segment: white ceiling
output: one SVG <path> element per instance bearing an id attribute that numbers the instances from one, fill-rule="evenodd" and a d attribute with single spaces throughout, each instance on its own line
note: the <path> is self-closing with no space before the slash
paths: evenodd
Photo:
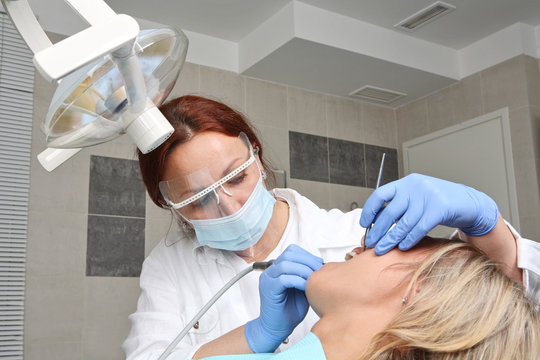
<path id="1" fill-rule="evenodd" d="M 537 57 L 540 53 L 540 0 L 446 0 L 457 9 L 411 33 L 396 30 L 393 25 L 435 2 L 436 0 L 156 0 L 104 0 L 117 12 L 158 23 L 175 26 L 184 30 L 190 40 L 188 61 L 233 71 L 249 76 L 343 96 L 365 85 L 370 85 L 406 93 L 406 97 L 388 105 L 395 107 L 447 86 L 470 74 L 522 53 Z M 50 31 L 68 34 L 84 27 L 80 19 L 60 0 L 29 0 L 43 27 Z"/>
<path id="2" fill-rule="evenodd" d="M 239 41 L 292 0 L 159 0 L 155 1 L 141 0 L 105 0 L 115 11 L 164 24 L 175 25 L 183 29 L 233 41 Z M 535 26 L 540 25 L 540 0 L 445 0 L 446 3 L 456 6 L 455 12 L 409 35 L 455 49 L 460 49 L 482 38 L 517 22 L 521 22 Z M 395 31 L 393 25 L 431 4 L 437 0 L 300 0 L 304 3 Z"/>

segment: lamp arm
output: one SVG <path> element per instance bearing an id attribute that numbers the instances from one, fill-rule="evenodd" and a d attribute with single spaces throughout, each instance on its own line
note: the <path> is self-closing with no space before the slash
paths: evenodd
<path id="1" fill-rule="evenodd" d="M 103 22 L 106 19 L 115 16 L 116 12 L 109 7 L 103 0 L 64 0 L 74 11 L 90 25 L 96 25 Z"/>
<path id="2" fill-rule="evenodd" d="M 52 46 L 52 43 L 44 31 L 34 15 L 32 10 L 27 0 L 0 0 L 3 6 L 17 30 L 30 49 L 34 54 Z"/>

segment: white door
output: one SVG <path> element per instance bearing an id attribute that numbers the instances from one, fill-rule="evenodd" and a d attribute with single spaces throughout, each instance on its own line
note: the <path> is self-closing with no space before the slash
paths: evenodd
<path id="1" fill-rule="evenodd" d="M 420 173 L 471 186 L 487 194 L 495 200 L 503 217 L 511 223 L 519 232 L 519 221 L 516 190 L 511 149 L 510 132 L 508 109 L 505 108 L 462 123 L 403 143 L 404 174 Z M 436 236 L 447 236 L 451 233 L 450 229 L 443 227 L 438 227 L 429 235 Z"/>

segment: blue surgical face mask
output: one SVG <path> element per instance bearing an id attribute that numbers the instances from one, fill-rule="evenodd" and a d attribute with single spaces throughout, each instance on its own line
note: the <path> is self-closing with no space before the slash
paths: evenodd
<path id="1" fill-rule="evenodd" d="M 234 251 L 239 251 L 247 249 L 256 244 L 262 236 L 266 229 L 272 216 L 274 205 L 276 201 L 274 197 L 264 188 L 261 177 L 258 182 L 249 198 L 239 210 L 233 214 L 228 216 L 214 219 L 196 220 L 189 220 L 195 231 L 197 239 L 201 245 L 205 245 L 213 248 Z"/>

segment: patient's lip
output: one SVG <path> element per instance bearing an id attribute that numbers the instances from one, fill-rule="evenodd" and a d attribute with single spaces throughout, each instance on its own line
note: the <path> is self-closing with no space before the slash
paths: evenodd
<path id="1" fill-rule="evenodd" d="M 355 256 L 363 252 L 363 248 L 361 247 L 357 247 L 352 250 L 345 255 L 345 260 L 349 260 Z"/>

